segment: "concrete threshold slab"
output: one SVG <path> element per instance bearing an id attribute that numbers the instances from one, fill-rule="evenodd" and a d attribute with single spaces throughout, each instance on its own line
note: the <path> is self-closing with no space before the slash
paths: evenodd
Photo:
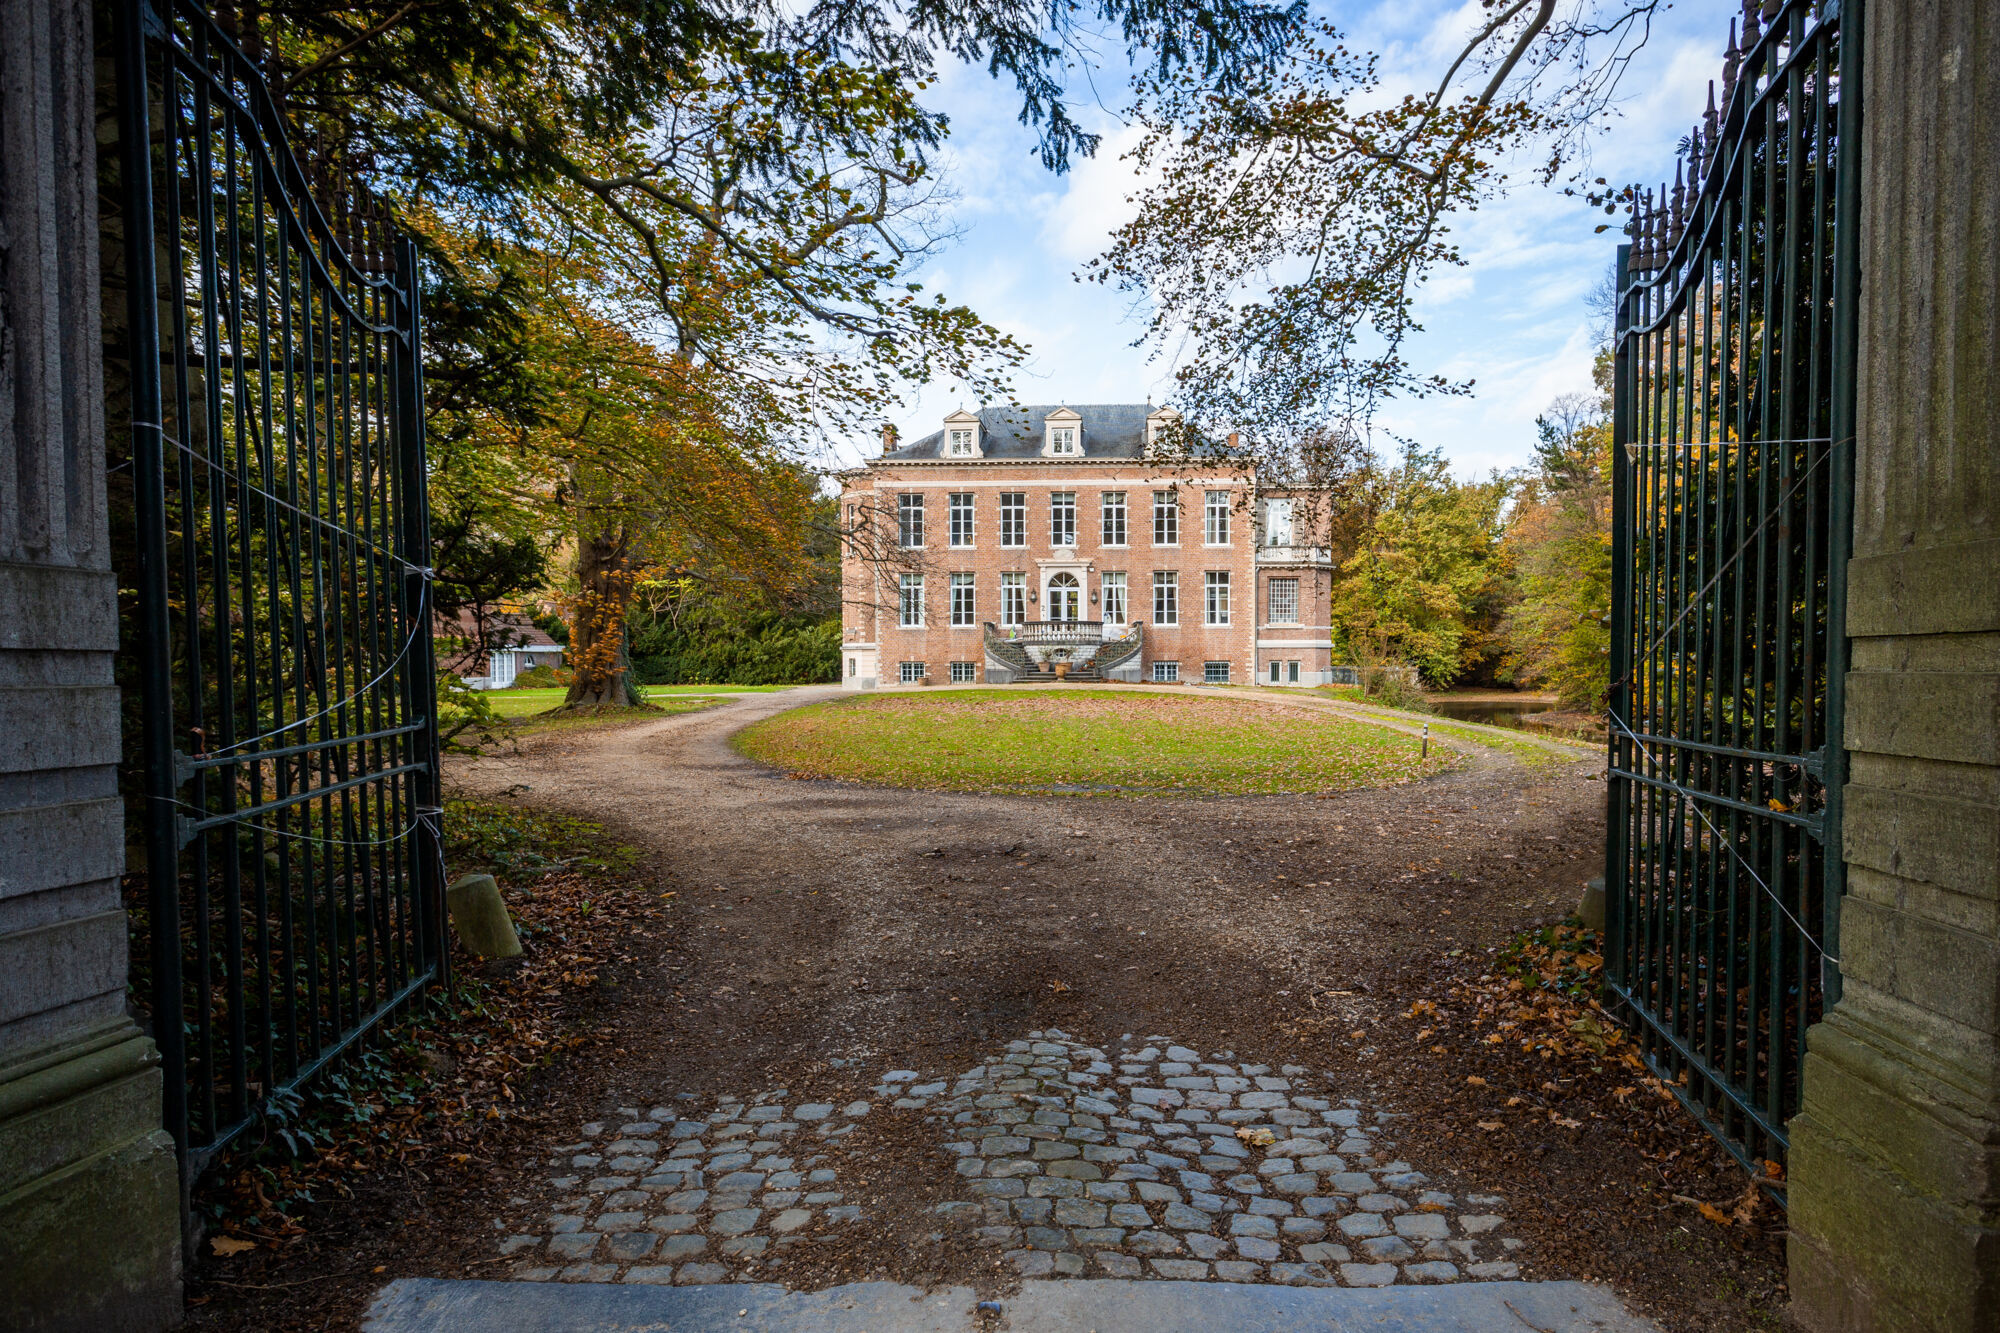
<path id="1" fill-rule="evenodd" d="M 859 1283 L 799 1294 L 772 1283 L 661 1287 L 601 1284 L 399 1279 L 381 1290 L 362 1324 L 364 1333 L 459 1333 L 466 1330 L 506 1330 L 510 1333 L 703 1333 L 707 1330 L 775 1330 L 785 1333 L 1134 1333 L 1556 1333 L 1661 1333 L 1655 1323 L 1627 1312 L 1608 1288 L 1579 1282 L 1492 1282 L 1377 1288 L 1304 1288 L 1198 1282 L 1097 1280 L 1031 1281 L 1000 1302 L 999 1314 L 981 1314 L 975 1293 L 962 1286 L 926 1291 L 889 1282 Z"/>

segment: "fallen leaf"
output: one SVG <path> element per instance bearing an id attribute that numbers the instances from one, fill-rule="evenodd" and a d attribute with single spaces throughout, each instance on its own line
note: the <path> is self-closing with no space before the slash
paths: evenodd
<path id="1" fill-rule="evenodd" d="M 1259 1147 L 1267 1147 L 1276 1142 L 1274 1132 L 1267 1128 L 1255 1127 L 1243 1127 L 1236 1130 L 1236 1137 L 1247 1144 Z"/>
<path id="2" fill-rule="evenodd" d="M 1478 1121 L 1477 1126 L 1483 1130 L 1490 1131 L 1498 1130 L 1503 1127 L 1503 1123 L 1498 1121 Z"/>
<path id="3" fill-rule="evenodd" d="M 1488 1085 L 1487 1080 L 1480 1076 L 1476 1075 L 1468 1075 L 1465 1080 L 1466 1084 L 1473 1086 L 1483 1087 Z"/>
<path id="4" fill-rule="evenodd" d="M 210 1241 L 211 1249 L 215 1254 L 227 1257 L 253 1250 L 257 1247 L 255 1243 L 228 1236 L 216 1236 Z"/>

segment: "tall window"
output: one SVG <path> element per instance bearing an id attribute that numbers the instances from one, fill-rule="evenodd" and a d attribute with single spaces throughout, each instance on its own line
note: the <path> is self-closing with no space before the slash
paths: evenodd
<path id="1" fill-rule="evenodd" d="M 923 575 L 903 574 L 900 581 L 900 625 L 905 628 L 922 628 L 924 623 L 924 579 Z"/>
<path id="2" fill-rule="evenodd" d="M 1230 540 L 1230 520 L 1231 498 L 1230 491 L 1206 491 L 1204 514 L 1204 543 L 1208 545 L 1228 545 Z"/>
<path id="3" fill-rule="evenodd" d="M 1101 543 L 1106 546 L 1125 546 L 1127 542 L 1127 508 L 1126 493 L 1122 491 L 1101 493 Z"/>
<path id="4" fill-rule="evenodd" d="M 1173 571 L 1155 571 L 1153 575 L 1153 620 L 1156 625 L 1178 625 L 1178 573 Z"/>
<path id="5" fill-rule="evenodd" d="M 1075 427 L 1052 427 L 1051 432 L 1050 453 L 1057 455 L 1074 455 L 1078 452 L 1077 445 L 1077 432 Z"/>
<path id="6" fill-rule="evenodd" d="M 1226 571 L 1207 571 L 1205 575 L 1205 623 L 1209 625 L 1230 625 L 1230 573 Z"/>
<path id="7" fill-rule="evenodd" d="M 1177 493 L 1172 490 L 1153 491 L 1153 545 L 1158 546 L 1177 546 L 1179 539 L 1178 532 L 1179 508 Z"/>
<path id="8" fill-rule="evenodd" d="M 1127 619 L 1127 575 L 1123 572 L 1104 572 L 1101 577 L 1101 620 L 1108 625 L 1123 625 Z"/>
<path id="9" fill-rule="evenodd" d="M 956 457 L 970 457 L 974 452 L 973 442 L 974 438 L 972 429 L 954 428 L 949 433 L 949 455 Z"/>
<path id="10" fill-rule="evenodd" d="M 950 624 L 956 627 L 971 626 L 975 624 L 975 576 L 969 572 L 955 572 L 950 575 Z"/>
<path id="11" fill-rule="evenodd" d="M 1050 521 L 1050 541 L 1053 546 L 1074 546 L 1076 542 L 1076 497 L 1074 492 L 1054 492 L 1051 496 Z"/>
<path id="12" fill-rule="evenodd" d="M 1264 545 L 1277 547 L 1290 546 L 1293 541 L 1293 501 L 1289 498 L 1271 498 L 1264 501 Z"/>
<path id="13" fill-rule="evenodd" d="M 1000 546 L 1005 547 L 1026 547 L 1026 494 L 1019 492 L 1004 492 L 999 495 L 1000 509 Z"/>
<path id="14" fill-rule="evenodd" d="M 952 547 L 971 547 L 974 543 L 974 495 L 970 493 L 949 493 L 949 540 Z"/>
<path id="15" fill-rule="evenodd" d="M 920 494 L 901 494 L 898 500 L 899 530 L 899 544 L 904 547 L 921 547 L 924 542 L 924 497 Z"/>
<path id="16" fill-rule="evenodd" d="M 1026 586 L 1024 573 L 1014 572 L 1001 574 L 1001 625 L 1006 626 L 1019 626 L 1026 622 Z"/>
<path id="17" fill-rule="evenodd" d="M 1298 623 L 1298 579 L 1272 579 L 1268 585 L 1268 623 L 1289 625 Z"/>

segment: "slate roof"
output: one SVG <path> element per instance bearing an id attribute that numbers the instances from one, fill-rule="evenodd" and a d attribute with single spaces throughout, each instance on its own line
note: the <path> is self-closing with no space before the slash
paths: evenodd
<path id="1" fill-rule="evenodd" d="M 1039 459 L 1045 438 L 1044 423 L 1047 415 L 1065 406 L 1080 416 L 1082 453 L 1085 458 L 1136 459 L 1144 457 L 1147 418 L 1157 409 L 1149 403 L 1098 405 L 1054 404 L 986 407 L 977 412 L 981 425 L 981 452 L 984 459 Z M 880 461 L 889 463 L 941 459 L 945 431 L 941 429 L 880 456 Z"/>

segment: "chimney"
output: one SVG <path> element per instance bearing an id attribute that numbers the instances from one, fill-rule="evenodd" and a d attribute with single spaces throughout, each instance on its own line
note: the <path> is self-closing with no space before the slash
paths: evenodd
<path id="1" fill-rule="evenodd" d="M 882 451 L 885 456 L 897 449 L 898 429 L 894 424 L 885 422 L 881 429 Z"/>

